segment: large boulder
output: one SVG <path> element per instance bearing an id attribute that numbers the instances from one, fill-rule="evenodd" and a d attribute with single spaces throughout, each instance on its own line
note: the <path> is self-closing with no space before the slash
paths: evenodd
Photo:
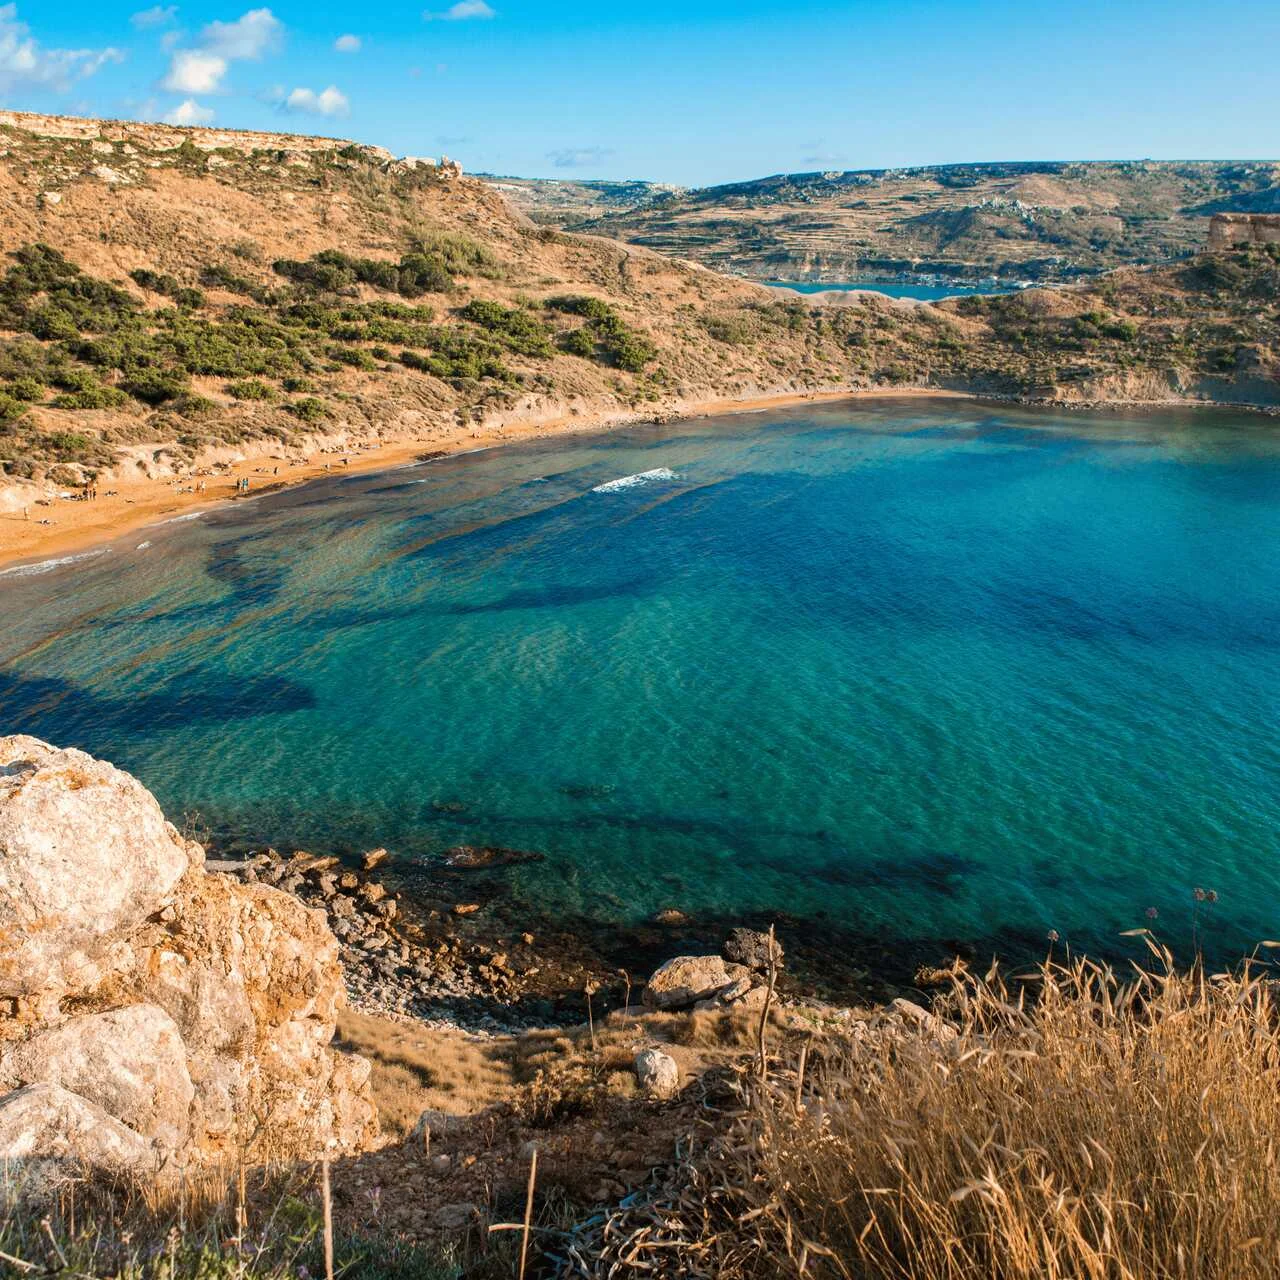
<path id="1" fill-rule="evenodd" d="M 24 1040 L 0 1056 L 0 1090 L 41 1083 L 60 1086 L 99 1107 L 163 1149 L 179 1151 L 187 1141 L 194 1090 L 187 1064 L 186 1049 L 176 1023 L 155 1005 L 141 1004 L 126 1008 L 78 1017 Z"/>
<path id="2" fill-rule="evenodd" d="M 99 1106 L 55 1084 L 41 1083 L 23 1087 L 0 1097 L 0 1165 L 5 1175 L 0 1187 L 0 1204 L 6 1199 L 44 1199 L 64 1181 L 90 1168 L 113 1174 L 146 1174 L 157 1169 L 157 1152 L 150 1142 Z"/>
<path id="3" fill-rule="evenodd" d="M 0 1095 L 4 1103 L 22 1096 L 35 1157 L 47 1133 L 50 1159 L 65 1161 L 67 1141 L 55 1136 L 100 1113 L 112 1119 L 117 1144 L 138 1142 L 170 1165 L 256 1153 L 312 1155 L 359 1150 L 376 1132 L 376 1116 L 368 1091 L 369 1065 L 329 1047 L 346 994 L 336 941 L 320 914 L 278 889 L 206 873 L 203 850 L 168 826 L 154 800 L 135 779 L 78 751 L 61 751 L 31 738 L 0 739 Z M 32 1098 L 64 1119 L 39 1126 L 31 1118 Z"/>
<path id="4" fill-rule="evenodd" d="M 78 750 L 60 750 L 29 736 L 0 738 L 0 997 L 53 1001 L 99 980 L 119 957 L 112 943 L 167 904 L 192 857 L 148 791 L 130 776 Z"/>
<path id="5" fill-rule="evenodd" d="M 643 998 L 645 1005 L 660 1009 L 681 1009 L 690 1007 L 699 1001 L 715 997 L 735 979 L 723 959 L 713 955 L 677 957 L 665 963 L 650 977 Z"/>

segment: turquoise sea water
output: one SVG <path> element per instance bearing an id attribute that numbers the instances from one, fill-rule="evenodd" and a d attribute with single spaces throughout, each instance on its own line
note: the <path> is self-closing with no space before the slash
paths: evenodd
<path id="1" fill-rule="evenodd" d="M 989 296 L 1004 294 L 1018 291 L 1009 287 L 953 284 L 939 285 L 893 282 L 867 281 L 828 284 L 807 282 L 766 281 L 762 282 L 772 287 L 789 289 L 808 294 L 832 291 L 872 291 L 898 298 L 908 298 L 925 301 L 935 301 L 949 297 L 980 295 Z"/>
<path id="2" fill-rule="evenodd" d="M 1036 950 L 1050 928 L 1075 943 L 1111 948 L 1155 906 L 1164 937 L 1189 940 L 1194 886 L 1220 893 L 1195 926 L 1211 948 L 1239 950 L 1280 932 L 1280 432 L 1270 421 L 1219 412 L 1106 419 L 899 399 L 647 427 L 469 455 L 377 475 L 343 477 L 148 530 L 62 569 L 0 575 L 0 727 L 88 748 L 137 773 L 176 819 L 191 809 L 225 837 L 345 852 L 380 844 L 427 864 L 459 842 L 541 850 L 547 860 L 509 871 L 514 893 L 544 915 L 630 923 L 666 905 L 721 916 L 783 911 L 884 940 L 949 939 Z"/>

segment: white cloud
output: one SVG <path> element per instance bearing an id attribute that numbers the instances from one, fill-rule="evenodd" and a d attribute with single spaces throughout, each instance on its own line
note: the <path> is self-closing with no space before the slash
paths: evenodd
<path id="1" fill-rule="evenodd" d="M 344 34 L 334 41 L 334 50 L 340 53 L 351 54 L 360 52 L 362 45 L 361 39 L 353 34 Z"/>
<path id="2" fill-rule="evenodd" d="M 6 92 L 17 86 L 39 86 L 64 91 L 76 80 L 91 76 L 105 64 L 123 61 L 123 53 L 112 47 L 97 49 L 45 49 L 30 33 L 30 28 L 19 20 L 16 3 L 0 4 L 0 92 Z"/>
<path id="3" fill-rule="evenodd" d="M 175 21 L 178 10 L 176 5 L 163 6 L 158 4 L 150 8 L 133 14 L 130 21 L 134 28 L 140 30 L 147 30 L 168 25 Z"/>
<path id="4" fill-rule="evenodd" d="M 459 21 L 481 19 L 485 20 L 495 18 L 496 11 L 484 0 L 459 0 L 448 9 L 442 12 L 424 11 L 423 18 L 428 21 L 438 20 L 451 21 Z"/>
<path id="5" fill-rule="evenodd" d="M 612 149 L 595 146 L 596 147 L 564 148 L 547 152 L 547 157 L 556 168 L 580 168 L 596 166 L 615 155 Z"/>
<path id="6" fill-rule="evenodd" d="M 205 50 L 228 60 L 256 60 L 279 47 L 284 26 L 267 7 L 247 12 L 235 22 L 226 23 L 218 21 L 208 24 L 202 31 L 200 44 Z"/>
<path id="7" fill-rule="evenodd" d="M 331 117 L 349 115 L 350 103 L 346 96 L 332 85 L 318 93 L 308 88 L 296 88 L 290 92 L 283 105 L 289 110 Z"/>
<path id="8" fill-rule="evenodd" d="M 228 61 L 220 56 L 198 50 L 181 50 L 174 55 L 167 75 L 162 83 L 163 88 L 177 93 L 206 94 L 217 92 L 228 68 Z"/>
<path id="9" fill-rule="evenodd" d="M 201 105 L 193 99 L 188 98 L 169 112 L 163 118 L 164 123 L 184 126 L 205 125 L 211 123 L 215 117 L 215 113 L 213 109 Z"/>
<path id="10" fill-rule="evenodd" d="M 172 92 L 197 95 L 219 92 L 231 62 L 239 60 L 257 60 L 280 45 L 284 26 L 267 7 L 248 11 L 234 22 L 214 21 L 202 30 L 198 48 L 177 50 L 173 55 L 162 87 Z"/>

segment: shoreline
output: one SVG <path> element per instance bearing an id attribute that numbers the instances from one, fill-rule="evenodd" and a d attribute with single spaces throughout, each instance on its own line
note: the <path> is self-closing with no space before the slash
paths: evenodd
<path id="1" fill-rule="evenodd" d="M 927 387 L 842 388 L 690 401 L 644 410 L 582 411 L 575 408 L 555 419 L 502 421 L 456 429 L 445 436 L 423 435 L 381 441 L 344 441 L 340 435 L 319 438 L 303 460 L 284 452 L 269 436 L 250 443 L 249 452 L 231 462 L 194 462 L 186 476 L 104 481 L 105 494 L 93 502 L 51 499 L 28 507 L 26 515 L 0 510 L 0 574 L 94 552 L 131 533 L 195 516 L 247 497 L 236 488 L 243 479 L 262 486 L 246 494 L 251 499 L 340 475 L 378 472 L 423 459 L 424 454 L 441 459 L 522 442 L 597 433 L 648 422 L 672 422 L 757 413 L 804 405 L 891 399 L 944 399 L 1080 412 L 1163 411 L 1182 409 L 1214 409 L 1272 417 L 1278 412 L 1275 407 L 1181 398 L 1162 400 L 1053 401 L 977 391 Z M 180 490 L 180 485 L 219 466 L 204 492 Z M 57 516 L 48 525 L 39 522 L 53 512 Z"/>
<path id="2" fill-rule="evenodd" d="M 651 421 L 677 421 L 753 413 L 807 404 L 896 397 L 974 399 L 970 393 L 931 388 L 875 389 L 842 388 L 830 390 L 695 401 L 645 411 L 587 412 L 547 421 L 523 421 L 459 428 L 447 436 L 418 436 L 381 442 L 355 441 L 316 446 L 301 462 L 283 451 L 278 442 L 264 437 L 261 451 L 228 463 L 216 476 L 208 477 L 206 492 L 179 491 L 179 487 L 210 467 L 208 463 L 193 463 L 188 476 L 102 481 L 103 495 L 93 502 L 52 499 L 50 505 L 29 505 L 26 516 L 14 511 L 0 512 L 0 573 L 98 549 L 126 535 L 198 514 L 246 498 L 238 493 L 238 482 L 248 479 L 250 499 L 335 476 L 376 472 L 419 460 L 425 453 L 445 458 L 521 442 L 597 432 Z"/>

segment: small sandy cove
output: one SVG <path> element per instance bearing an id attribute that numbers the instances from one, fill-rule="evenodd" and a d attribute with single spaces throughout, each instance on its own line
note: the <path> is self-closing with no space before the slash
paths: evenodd
<path id="1" fill-rule="evenodd" d="M 181 477 L 100 481 L 94 500 L 53 499 L 48 505 L 34 502 L 22 509 L 0 512 L 0 567 L 73 554 L 146 526 L 244 496 L 240 482 L 249 481 L 249 496 L 330 476 L 391 468 L 429 453 L 442 455 L 518 441 L 602 430 L 614 425 L 650 420 L 656 416 L 687 418 L 752 412 L 807 403 L 902 396 L 963 398 L 956 393 L 926 389 L 860 391 L 843 390 L 688 403 L 675 410 L 644 414 L 575 416 L 551 422 L 458 428 L 454 435 L 332 446 L 303 458 L 269 440 L 262 441 L 260 453 L 215 469 L 197 464 Z"/>

